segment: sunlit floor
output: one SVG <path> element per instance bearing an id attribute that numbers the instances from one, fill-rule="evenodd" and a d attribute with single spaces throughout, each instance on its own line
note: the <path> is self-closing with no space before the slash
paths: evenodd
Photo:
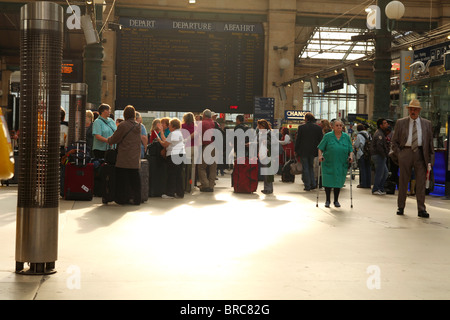
<path id="1" fill-rule="evenodd" d="M 183 199 L 152 198 L 140 206 L 102 205 L 100 197 L 88 202 L 61 201 L 60 208 L 58 258 L 56 265 L 57 273 L 49 276 L 31 276 L 15 274 L 15 230 L 17 187 L 0 187 L 0 299 L 156 299 L 161 300 L 196 299 L 274 299 L 450 299 L 450 201 L 437 197 L 428 196 L 426 201 L 430 219 L 417 218 L 415 198 L 409 196 L 404 216 L 396 216 L 396 195 L 373 196 L 368 189 L 358 189 L 353 180 L 352 193 L 353 208 L 351 208 L 349 180 L 340 195 L 341 208 L 324 208 L 325 192 L 319 191 L 319 207 L 316 206 L 317 191 L 304 191 L 300 176 L 296 176 L 296 183 L 282 183 L 277 175 L 273 195 L 261 194 L 262 182 L 255 194 L 235 194 L 230 187 L 230 172 L 219 179 L 214 193 L 201 193 L 197 190 Z"/>

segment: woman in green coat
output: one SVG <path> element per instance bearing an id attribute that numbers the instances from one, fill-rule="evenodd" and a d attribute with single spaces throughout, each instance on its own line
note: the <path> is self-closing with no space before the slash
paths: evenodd
<path id="1" fill-rule="evenodd" d="M 343 130 L 343 122 L 337 119 L 334 123 L 332 131 L 324 135 L 323 138 L 318 147 L 319 151 L 319 160 L 322 164 L 322 185 L 325 187 L 326 197 L 325 207 L 330 207 L 330 200 L 331 188 L 334 188 L 334 203 L 335 207 L 340 207 L 338 200 L 340 189 L 344 185 L 347 173 L 349 162 L 353 162 L 353 149 L 350 137 Z"/>

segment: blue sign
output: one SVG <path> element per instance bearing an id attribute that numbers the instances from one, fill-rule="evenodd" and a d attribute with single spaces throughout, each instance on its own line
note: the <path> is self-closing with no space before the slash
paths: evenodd
<path id="1" fill-rule="evenodd" d="M 425 64 L 431 59 L 430 67 L 438 65 L 442 65 L 444 61 L 444 55 L 448 50 L 450 53 L 450 40 L 441 44 L 431 46 L 418 50 L 414 50 L 414 62 L 421 61 Z"/>
<path id="2" fill-rule="evenodd" d="M 285 110 L 285 120 L 297 120 L 301 121 L 305 120 L 305 114 L 311 111 L 295 110 Z"/>

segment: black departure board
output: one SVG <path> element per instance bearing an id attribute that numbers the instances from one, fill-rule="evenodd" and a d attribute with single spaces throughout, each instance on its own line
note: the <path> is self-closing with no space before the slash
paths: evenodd
<path id="1" fill-rule="evenodd" d="M 263 87 L 264 35 L 262 24 L 249 23 L 181 21 L 161 19 L 142 19 L 121 17 L 120 22 L 122 29 L 118 32 L 116 78 L 116 109 L 121 109 L 130 104 L 140 111 L 165 111 L 198 112 L 208 108 L 215 112 L 228 113 L 253 113 L 255 96 L 261 96 Z"/>

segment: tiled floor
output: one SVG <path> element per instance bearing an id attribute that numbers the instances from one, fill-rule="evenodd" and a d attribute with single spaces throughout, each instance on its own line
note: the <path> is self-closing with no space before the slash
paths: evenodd
<path id="1" fill-rule="evenodd" d="M 275 195 L 264 195 L 260 192 L 262 184 L 255 194 L 235 194 L 230 187 L 230 173 L 219 179 L 214 193 L 201 193 L 197 191 L 181 200 L 154 198 L 138 207 L 132 206 L 102 205 L 99 197 L 90 202 L 61 200 L 60 207 L 58 258 L 56 262 L 57 273 L 49 276 L 29 276 L 15 274 L 15 229 L 17 190 L 14 186 L 0 188 L 0 299 L 46 300 L 51 299 L 176 299 L 247 299 L 252 300 L 271 299 L 450 299 L 450 201 L 437 197 L 427 196 L 427 209 L 431 216 L 428 220 L 417 217 L 415 198 L 408 198 L 405 216 L 396 216 L 396 195 L 375 196 L 370 194 L 371 190 L 352 188 L 353 208 L 350 208 L 350 186 L 348 181 L 340 196 L 342 208 L 324 208 L 324 191 L 319 192 L 319 206 L 316 207 L 317 192 L 305 192 L 299 175 L 294 184 L 281 183 L 278 176 L 274 185 Z"/>

